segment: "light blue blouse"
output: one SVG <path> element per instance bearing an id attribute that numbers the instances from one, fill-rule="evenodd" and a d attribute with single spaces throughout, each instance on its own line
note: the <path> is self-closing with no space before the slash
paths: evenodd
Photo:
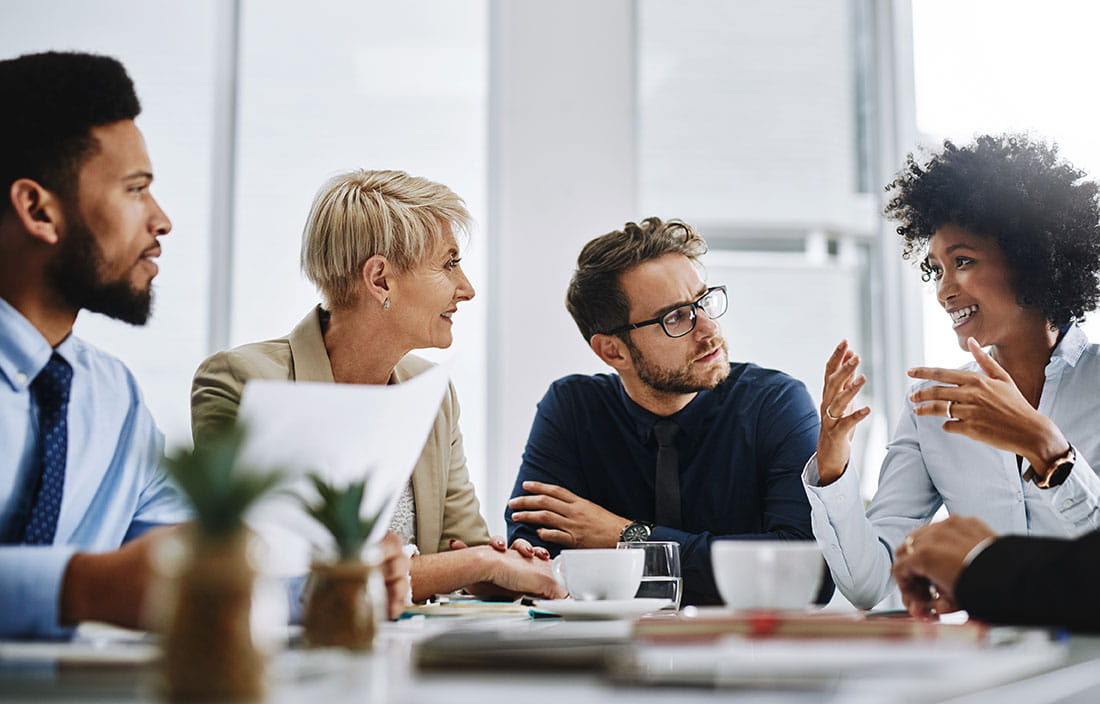
<path id="1" fill-rule="evenodd" d="M 811 507 L 813 528 L 840 591 L 858 608 L 872 608 L 894 590 L 891 574 L 894 552 L 908 533 L 929 522 L 942 504 L 951 514 L 981 518 L 997 533 L 1059 537 L 1073 537 L 1100 527 L 1100 479 L 1093 468 L 1100 467 L 1100 345 L 1090 345 L 1083 331 L 1072 325 L 1055 349 L 1045 371 L 1045 379 L 1038 411 L 1053 420 L 1077 451 L 1075 467 L 1060 487 L 1043 490 L 1022 479 L 1015 454 L 942 430 L 943 417 L 916 416 L 909 401 L 897 425 L 881 469 L 878 489 L 865 514 L 860 494 L 858 472 L 851 466 L 837 482 L 821 487 L 815 456 L 809 460 L 802 475 Z M 976 362 L 962 368 L 978 372 Z M 913 390 L 935 382 L 921 381 Z"/>

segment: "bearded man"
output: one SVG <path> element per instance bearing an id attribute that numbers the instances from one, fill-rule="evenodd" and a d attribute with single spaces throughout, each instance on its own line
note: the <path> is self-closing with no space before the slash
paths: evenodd
<path id="1" fill-rule="evenodd" d="M 728 309 L 725 286 L 707 286 L 699 259 L 708 250 L 704 240 L 686 223 L 649 218 L 592 240 L 583 248 L 567 293 L 567 307 L 594 353 L 616 373 L 569 376 L 554 382 L 539 404 L 506 515 L 510 540 L 522 537 L 556 552 L 562 548 L 614 548 L 619 541 L 674 541 L 680 545 L 684 604 L 718 603 L 710 561 L 710 544 L 717 539 L 813 540 L 809 505 L 799 475 L 815 448 L 820 419 L 803 383 L 781 372 L 746 363 L 730 363 L 718 319 Z M 827 599 L 833 587 L 830 582 L 818 597 Z"/>
<path id="2" fill-rule="evenodd" d="M 190 511 L 159 467 L 163 439 L 142 399 L 136 380 L 122 362 L 71 334 L 78 313 L 86 309 L 141 326 L 149 317 L 161 240 L 172 226 L 149 190 L 154 177 L 142 135 L 134 121 L 141 109 L 131 81 L 120 62 L 105 56 L 49 52 L 0 61 L 0 92 L 6 99 L 0 125 L 0 385 L 0 636 L 59 637 L 83 619 L 139 627 L 155 526 L 187 520 Z"/>

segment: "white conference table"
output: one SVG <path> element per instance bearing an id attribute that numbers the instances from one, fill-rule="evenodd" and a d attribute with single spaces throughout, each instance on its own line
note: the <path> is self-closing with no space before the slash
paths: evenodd
<path id="1" fill-rule="evenodd" d="M 313 704 L 437 702 L 444 704 L 599 704 L 715 701 L 760 702 L 911 702 L 934 701 L 979 702 L 1100 702 L 1100 636 L 1075 636 L 1067 640 L 1056 666 L 1039 666 L 1037 672 L 1021 679 L 1000 676 L 1001 684 L 989 687 L 950 681 L 952 677 L 931 669 L 900 678 L 867 680 L 863 675 L 841 681 L 792 686 L 782 680 L 766 686 L 726 682 L 719 686 L 644 686 L 629 676 L 614 678 L 597 669 L 555 670 L 488 668 L 424 670 L 413 663 L 416 644 L 437 634 L 476 627 L 514 634 L 527 643 L 543 638 L 626 635 L 628 624 L 591 624 L 544 620 L 504 619 L 478 622 L 423 618 L 382 625 L 374 654 L 355 656 L 333 651 L 284 650 L 270 657 L 268 668 L 269 692 L 266 700 L 275 704 Z M 0 702 L 130 703 L 159 701 L 156 669 L 147 659 L 155 649 L 147 643 L 98 642 L 63 644 L 0 643 Z M 839 649 L 857 647 L 849 643 L 816 645 L 796 657 L 825 657 Z M 676 657 L 652 650 L 648 659 L 667 671 L 676 671 Z M 722 659 L 720 651 L 708 646 L 699 649 L 700 657 Z M 978 662 L 983 654 L 962 652 L 958 658 L 961 663 Z M 944 646 L 931 643 L 929 653 Z"/>

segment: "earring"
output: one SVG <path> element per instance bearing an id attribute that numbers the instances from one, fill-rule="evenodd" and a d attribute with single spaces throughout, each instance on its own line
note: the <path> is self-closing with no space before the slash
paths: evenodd
<path id="1" fill-rule="evenodd" d="M 390 307 L 390 302 L 388 298 L 386 298 L 383 303 L 383 306 L 382 306 L 384 310 L 388 310 Z"/>

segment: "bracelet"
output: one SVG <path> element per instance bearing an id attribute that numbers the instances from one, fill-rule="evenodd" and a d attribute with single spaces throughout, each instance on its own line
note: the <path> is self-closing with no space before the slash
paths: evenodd
<path id="1" fill-rule="evenodd" d="M 964 558 L 962 565 L 963 569 L 967 568 L 989 545 L 1000 536 L 990 536 L 977 543 L 967 554 Z"/>

